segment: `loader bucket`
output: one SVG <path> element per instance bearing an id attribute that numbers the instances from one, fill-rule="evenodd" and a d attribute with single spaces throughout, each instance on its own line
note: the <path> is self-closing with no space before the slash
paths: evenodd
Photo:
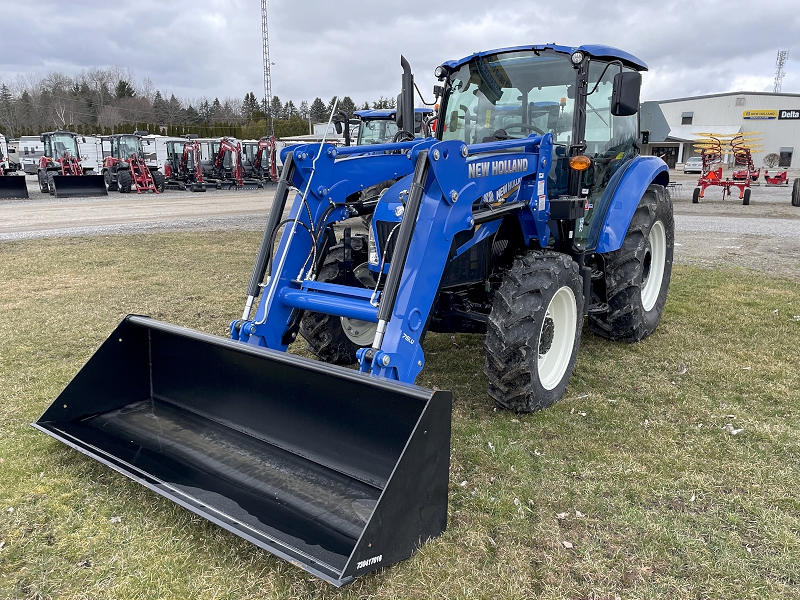
<path id="1" fill-rule="evenodd" d="M 54 175 L 53 180 L 56 197 L 97 196 L 106 196 L 108 195 L 103 176 L 99 175 Z"/>
<path id="2" fill-rule="evenodd" d="M 338 587 L 367 572 L 409 557 L 425 540 L 438 536 L 446 528 L 450 433 L 451 394 L 385 380 L 327 364 L 190 330 L 139 316 L 127 316 L 33 426 L 226 529 Z"/>
<path id="3" fill-rule="evenodd" d="M 0 176 L 0 199 L 25 199 L 29 198 L 25 177 L 21 176 Z"/>

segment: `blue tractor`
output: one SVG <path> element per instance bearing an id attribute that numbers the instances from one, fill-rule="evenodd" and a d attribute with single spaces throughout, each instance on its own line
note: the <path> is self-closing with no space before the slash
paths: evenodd
<path id="1" fill-rule="evenodd" d="M 250 282 L 242 318 L 232 322 L 229 341 L 132 314 L 125 319 L 34 426 L 225 528 L 339 586 L 367 572 L 403 559 L 446 528 L 452 394 L 413 385 L 425 365 L 424 338 L 429 331 L 483 333 L 488 394 L 497 404 L 519 412 L 544 408 L 561 398 L 572 374 L 585 317 L 592 332 L 611 340 L 638 341 L 655 331 L 666 301 L 673 255 L 673 220 L 666 165 L 658 158 L 639 155 L 637 114 L 643 62 L 631 54 L 605 46 L 536 45 L 483 52 L 441 64 L 436 71 L 439 102 L 434 137 L 375 145 L 370 150 L 311 143 L 289 149 Z M 348 200 L 361 190 L 396 179 L 379 200 L 367 236 L 348 228 Z M 397 113 L 398 126 L 412 135 L 413 77 L 404 58 L 403 90 Z M 322 362 L 285 353 L 301 332 Z M 292 187 L 298 189 L 287 218 L 282 217 Z M 357 363 L 356 371 L 329 363 Z"/>

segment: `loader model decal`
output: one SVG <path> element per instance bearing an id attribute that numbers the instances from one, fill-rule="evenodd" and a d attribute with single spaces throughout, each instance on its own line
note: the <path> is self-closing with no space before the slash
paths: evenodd
<path id="1" fill-rule="evenodd" d="M 468 179 L 500 175 L 527 171 L 528 167 L 528 158 L 522 158 L 520 159 L 512 159 L 470 163 L 468 166 Z"/>
<path id="2" fill-rule="evenodd" d="M 521 178 L 519 178 L 507 183 L 496 190 L 490 191 L 482 196 L 482 202 L 488 204 L 498 204 L 512 200 L 519 188 L 521 182 Z"/>
<path id="3" fill-rule="evenodd" d="M 361 569 L 371 565 L 376 564 L 382 561 L 382 555 L 378 555 L 378 556 L 368 559 L 357 562 L 357 569 Z"/>

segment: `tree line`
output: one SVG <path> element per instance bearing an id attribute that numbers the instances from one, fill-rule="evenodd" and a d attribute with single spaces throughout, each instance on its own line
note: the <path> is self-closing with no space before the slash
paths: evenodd
<path id="1" fill-rule="evenodd" d="M 19 78 L 14 82 L 0 82 L 0 132 L 9 138 L 38 134 L 56 129 L 63 129 L 86 135 L 98 134 L 131 133 L 136 130 L 165 135 L 182 135 L 193 133 L 201 137 L 231 136 L 244 139 L 261 137 L 267 134 L 269 118 L 273 119 L 276 137 L 309 134 L 310 123 L 328 121 L 336 98 L 326 102 L 318 97 L 309 103 L 306 99 L 296 105 L 291 99 L 283 103 L 277 95 L 268 103 L 250 91 L 242 98 L 187 99 L 161 93 L 148 78 L 137 82 L 133 70 L 116 67 L 106 69 L 92 68 L 72 77 L 59 73 L 38 77 Z M 357 105 L 348 95 L 339 100 L 337 108 L 350 115 L 357 109 L 395 108 L 395 99 L 381 97 L 376 101 Z"/>

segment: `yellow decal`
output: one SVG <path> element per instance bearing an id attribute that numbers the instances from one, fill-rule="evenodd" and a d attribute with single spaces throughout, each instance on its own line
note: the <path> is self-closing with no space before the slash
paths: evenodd
<path id="1" fill-rule="evenodd" d="M 747 110 L 743 112 L 743 119 L 750 120 L 770 120 L 778 118 L 778 110 Z"/>
<path id="2" fill-rule="evenodd" d="M 491 123 L 491 110 L 487 110 L 486 113 L 485 124 L 485 128 L 489 128 Z"/>

